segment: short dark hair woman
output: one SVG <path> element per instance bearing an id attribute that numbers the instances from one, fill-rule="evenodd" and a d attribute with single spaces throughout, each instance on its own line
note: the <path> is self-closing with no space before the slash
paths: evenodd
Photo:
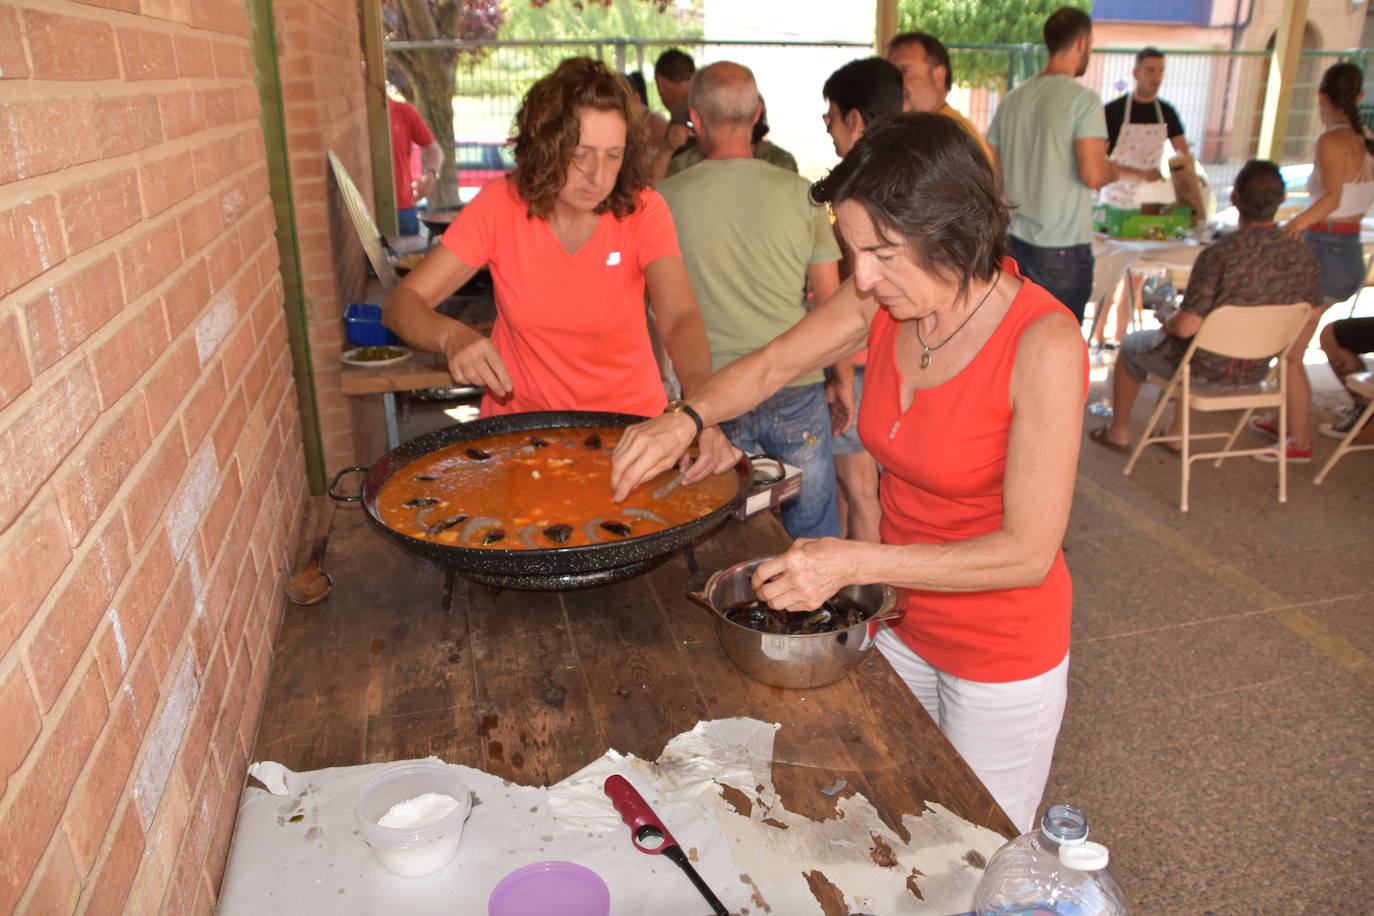
<path id="1" fill-rule="evenodd" d="M 1363 96 L 1363 72 L 1352 63 L 1338 63 L 1325 70 L 1317 94 L 1317 111 L 1325 129 L 1315 142 L 1314 163 L 1308 184 L 1310 205 L 1283 227 L 1292 237 L 1304 239 L 1317 255 L 1324 296 L 1287 355 L 1289 384 L 1287 394 L 1290 437 L 1287 446 L 1287 460 L 1305 462 L 1312 459 L 1311 390 L 1302 358 L 1327 307 L 1357 294 L 1364 285 L 1365 271 L 1360 233 L 1362 220 L 1374 204 L 1374 143 L 1367 135 L 1357 107 Z M 1273 417 L 1256 417 L 1250 422 L 1254 429 L 1277 438 L 1277 420 Z M 1276 450 L 1257 456 L 1262 460 L 1278 460 Z"/>
<path id="2" fill-rule="evenodd" d="M 386 299 L 384 321 L 409 343 L 444 354 L 455 381 L 485 386 L 482 413 L 489 415 L 533 410 L 582 409 L 656 415 L 667 402 L 651 346 L 643 299 L 647 285 L 658 330 L 685 393 L 692 394 L 710 374 L 709 348 L 666 202 L 646 184 L 642 107 L 627 80 L 597 61 L 574 57 L 530 88 L 518 113 L 513 147 L 517 166 L 509 176 L 489 183 L 452 223 L 441 241 Z M 434 310 L 440 301 L 484 266 L 491 268 L 498 317 L 490 339 Z M 731 447 L 713 427 L 701 439 L 707 458 L 729 457 Z"/>
<path id="3" fill-rule="evenodd" d="M 833 296 L 775 341 L 719 371 L 689 402 L 709 422 L 720 422 L 752 407 L 794 378 L 868 346 L 867 380 L 858 423 L 863 444 L 881 465 L 882 544 L 834 539 L 798 539 L 786 554 L 761 564 L 753 582 L 759 596 L 777 608 L 814 608 L 845 585 L 884 582 L 902 588 L 907 612 L 903 622 L 878 636 L 881 649 L 1018 827 L 1030 829 L 1046 781 L 1066 694 L 1071 588 L 1060 547 L 1070 512 L 1087 382 L 1087 350 L 1073 315 L 1044 289 L 1023 278 L 1006 254 L 1008 213 L 988 163 L 972 138 L 956 122 L 939 115 L 910 113 L 873 125 L 832 173 L 813 188 L 815 199 L 832 204 L 841 233 L 855 256 L 854 274 Z M 673 463 L 689 445 L 693 424 L 671 415 L 630 429 L 617 449 L 612 480 L 619 496 Z"/>

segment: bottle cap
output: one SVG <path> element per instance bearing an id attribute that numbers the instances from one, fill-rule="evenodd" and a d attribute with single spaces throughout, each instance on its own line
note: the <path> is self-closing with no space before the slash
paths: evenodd
<path id="1" fill-rule="evenodd" d="M 1059 857 L 1061 864 L 1068 868 L 1079 871 L 1097 871 L 1107 866 L 1109 859 L 1109 851 L 1104 845 L 1094 842 L 1086 841 L 1076 845 L 1062 846 L 1059 851 Z"/>

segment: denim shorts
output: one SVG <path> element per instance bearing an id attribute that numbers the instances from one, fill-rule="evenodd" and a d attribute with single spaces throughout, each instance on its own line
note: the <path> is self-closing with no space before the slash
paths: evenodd
<path id="1" fill-rule="evenodd" d="M 1330 302 L 1344 301 L 1359 292 L 1362 287 L 1365 273 L 1360 235 L 1353 233 L 1343 233 L 1304 231 L 1304 239 L 1316 255 L 1318 261 L 1324 299 Z"/>
<path id="2" fill-rule="evenodd" d="M 415 236 L 420 234 L 420 225 L 416 207 L 397 208 L 398 234 L 404 236 Z"/>
<path id="3" fill-rule="evenodd" d="M 857 417 L 862 395 L 864 374 L 864 366 L 854 365 L 854 411 L 850 427 L 844 432 L 833 438 L 832 449 L 835 455 L 846 455 L 863 453 L 865 448 L 859 437 Z"/>
<path id="4" fill-rule="evenodd" d="M 720 428 L 733 444 L 748 454 L 771 453 L 802 470 L 802 487 L 800 495 L 782 504 L 782 522 L 789 535 L 795 538 L 839 537 L 840 533 L 829 409 L 822 382 L 784 388 L 753 409 L 732 420 L 721 423 Z"/>
<path id="5" fill-rule="evenodd" d="M 1029 244 L 1013 236 L 1009 236 L 1011 253 L 1023 275 L 1045 289 L 1068 308 L 1081 324 L 1088 300 L 1092 292 L 1094 260 L 1090 244 L 1083 244 L 1060 248 L 1046 248 Z"/>
<path id="6" fill-rule="evenodd" d="M 1145 382 L 1149 373 L 1164 378 L 1171 378 L 1179 365 L 1163 353 L 1157 350 L 1168 336 L 1160 329 L 1150 329 L 1127 334 L 1118 348 L 1117 367 L 1124 367 L 1136 381 Z"/>

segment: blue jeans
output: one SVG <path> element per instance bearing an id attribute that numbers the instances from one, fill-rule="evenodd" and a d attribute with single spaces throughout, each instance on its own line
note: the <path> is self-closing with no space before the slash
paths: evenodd
<path id="1" fill-rule="evenodd" d="M 420 227 L 416 207 L 397 209 L 398 229 L 398 234 L 404 236 L 414 236 L 420 234 Z"/>
<path id="2" fill-rule="evenodd" d="M 795 538 L 839 537 L 841 531 L 836 499 L 836 483 L 829 412 L 822 382 L 785 388 L 734 420 L 721 423 L 720 428 L 734 445 L 748 454 L 771 453 L 803 471 L 800 495 L 782 505 L 782 522 L 789 535 Z"/>
<path id="3" fill-rule="evenodd" d="M 1009 235 L 1011 252 L 1023 275 L 1048 291 L 1073 312 L 1078 321 L 1082 322 L 1087 302 L 1092 292 L 1094 260 L 1090 244 L 1083 244 L 1060 248 L 1046 248 L 1032 245 Z"/>
<path id="4" fill-rule="evenodd" d="M 1317 256 L 1324 300 L 1332 302 L 1341 302 L 1356 294 L 1362 288 L 1364 277 L 1363 251 L 1359 235 L 1352 233 L 1316 232 L 1308 230 L 1303 233 L 1304 239 Z M 1324 303 L 1314 303 L 1318 308 Z"/>

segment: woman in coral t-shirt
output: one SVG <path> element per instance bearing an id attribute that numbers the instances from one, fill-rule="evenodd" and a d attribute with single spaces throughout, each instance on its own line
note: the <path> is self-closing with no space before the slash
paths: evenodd
<path id="1" fill-rule="evenodd" d="M 666 202 L 648 186 L 643 167 L 642 112 L 627 81 L 598 61 L 573 57 L 530 88 L 517 115 L 514 173 L 488 184 L 451 224 L 440 243 L 386 298 L 383 321 L 407 342 L 445 355 L 455 381 L 484 386 L 483 415 L 542 410 L 601 410 L 653 416 L 662 412 L 667 401 L 651 345 L 644 304 L 647 285 L 658 332 L 686 396 L 692 394 L 710 375 L 709 347 Z M 490 338 L 434 310 L 441 301 L 484 266 L 491 268 L 498 316 Z M 725 463 L 733 452 L 724 436 L 712 425 L 700 437 L 704 466 Z"/>
<path id="2" fill-rule="evenodd" d="M 939 115 L 911 113 L 873 125 L 832 173 L 813 188 L 813 197 L 834 206 L 840 230 L 856 257 L 855 272 L 839 291 L 775 341 L 719 371 L 689 402 L 709 422 L 719 422 L 753 406 L 796 375 L 844 358 L 867 344 L 867 376 L 858 424 L 863 444 L 881 465 L 881 544 L 835 539 L 798 539 L 787 553 L 760 565 L 753 583 L 759 596 L 776 608 L 811 609 L 849 584 L 887 583 L 900 588 L 907 615 L 878 638 L 880 649 L 1018 827 L 1030 830 L 1044 790 L 1066 696 L 1072 589 L 1061 551 L 1072 499 L 1087 382 L 1087 350 L 1073 315 L 1041 287 L 1024 278 L 1006 253 L 1009 216 L 990 167 L 976 143 L 956 122 Z M 669 464 L 688 446 L 692 427 L 673 415 L 630 428 L 614 458 L 612 484 L 620 494 Z"/>

